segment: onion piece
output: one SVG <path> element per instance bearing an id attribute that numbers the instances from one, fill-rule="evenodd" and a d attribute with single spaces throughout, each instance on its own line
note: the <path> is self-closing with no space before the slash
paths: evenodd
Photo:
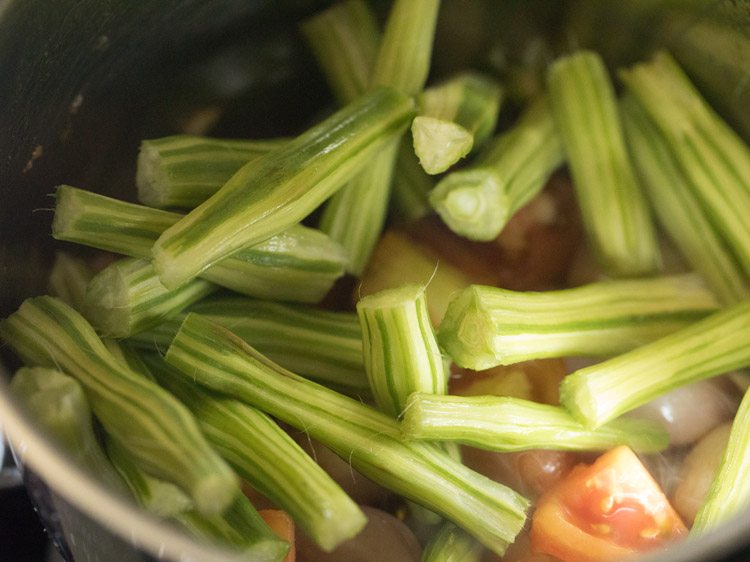
<path id="1" fill-rule="evenodd" d="M 533 499 L 552 486 L 563 477 L 577 464 L 582 461 L 582 456 L 576 452 L 568 451 L 544 450 L 535 450 L 507 453 L 501 453 L 483 450 L 471 447 L 462 447 L 462 457 L 464 464 L 495 481 L 505 484 L 525 496 Z"/>
<path id="2" fill-rule="evenodd" d="M 732 418 L 739 404 L 739 398 L 724 378 L 717 378 L 701 381 L 675 389 L 632 411 L 629 415 L 654 421 L 663 425 L 670 435 L 670 444 L 674 446 L 691 444 L 722 423 Z"/>
<path id="3" fill-rule="evenodd" d="M 297 533 L 297 562 L 379 562 L 383 561 L 394 562 L 418 562 L 420 558 L 421 547 L 417 539 L 410 529 L 401 521 L 387 512 L 367 506 L 361 506 L 368 519 L 368 523 L 358 535 L 342 544 L 330 553 L 324 552 L 312 541 L 301 533 Z"/>
<path id="4" fill-rule="evenodd" d="M 679 472 L 677 485 L 672 495 L 672 504 L 686 523 L 691 526 L 704 501 L 708 490 L 712 483 L 728 441 L 732 423 L 725 423 L 712 430 L 697 442 L 685 459 Z"/>

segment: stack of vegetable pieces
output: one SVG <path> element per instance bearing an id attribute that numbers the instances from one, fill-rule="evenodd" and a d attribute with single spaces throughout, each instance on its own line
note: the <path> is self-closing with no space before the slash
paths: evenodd
<path id="1" fill-rule="evenodd" d="M 446 521 L 425 551 L 424 560 L 448 560 L 453 552 L 477 561 L 485 547 L 501 556 L 527 523 L 528 498 L 462 465 L 456 443 L 502 452 L 542 448 L 610 452 L 573 476 L 583 483 L 554 489 L 537 507 L 531 533 L 538 549 L 575 561 L 581 544 L 596 544 L 597 560 L 618 557 L 683 535 L 685 529 L 631 450 L 654 453 L 669 445 L 665 432 L 653 424 L 621 415 L 678 386 L 750 365 L 750 151 L 705 103 L 666 52 L 621 73 L 627 91 L 619 102 L 600 56 L 583 51 L 559 58 L 548 70 L 548 93 L 532 102 L 513 126 L 492 139 L 503 90 L 484 75 L 464 74 L 425 90 L 438 5 L 436 0 L 396 0 L 381 38 L 366 3 L 348 0 L 305 22 L 303 32 L 343 108 L 294 139 L 237 141 L 181 136 L 144 141 L 139 160 L 139 198 L 147 205 L 191 208 L 186 214 L 118 201 L 70 186 L 58 187 L 53 237 L 125 255 L 90 279 L 83 265 L 63 260 L 56 269 L 55 297 L 32 297 L 0 325 L 0 335 L 26 364 L 12 381 L 16 392 L 83 465 L 119 491 L 130 490 L 143 507 L 195 533 L 247 552 L 251 560 L 281 560 L 289 551 L 239 491 L 238 476 L 268 497 L 323 549 L 329 551 L 356 535 L 366 523 L 362 511 L 273 419 L 305 431 L 370 478 Z M 361 298 L 355 314 L 306 306 L 320 302 L 345 272 L 361 276 L 382 233 L 389 198 L 397 218 L 421 217 L 432 207 L 456 233 L 474 240 L 492 240 L 563 164 L 569 167 L 590 246 L 611 279 L 576 288 L 542 292 L 520 292 L 482 285 L 462 286 L 434 331 L 424 285 L 407 284 Z M 627 470 L 656 495 L 652 529 L 632 544 L 613 544 L 603 527 L 583 532 L 549 526 L 567 500 L 607 471 Z M 559 407 L 510 396 L 449 396 L 449 362 L 476 370 L 533 359 L 570 356 L 610 357 L 599 364 L 574 372 L 562 381 Z M 750 503 L 747 420 L 750 398 L 740 406 L 721 468 L 692 532 L 705 532 Z M 696 273 L 663 276 L 653 214 Z M 299 223 L 327 200 L 319 231 Z M 479 151 L 466 167 L 450 168 L 472 151 Z M 93 435 L 91 411 L 104 437 Z M 434 188 L 429 176 L 447 171 Z"/>

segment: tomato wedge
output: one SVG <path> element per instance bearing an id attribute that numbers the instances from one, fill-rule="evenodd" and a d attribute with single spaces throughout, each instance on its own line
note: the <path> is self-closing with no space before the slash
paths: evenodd
<path id="1" fill-rule="evenodd" d="M 670 504 L 661 489 L 634 453 L 626 445 L 611 450 L 601 456 L 592 465 L 579 465 L 554 487 L 541 497 L 532 519 L 531 536 L 532 551 L 553 555 L 567 562 L 598 562 L 624 559 L 639 553 L 661 547 L 687 534 L 687 528 Z"/>

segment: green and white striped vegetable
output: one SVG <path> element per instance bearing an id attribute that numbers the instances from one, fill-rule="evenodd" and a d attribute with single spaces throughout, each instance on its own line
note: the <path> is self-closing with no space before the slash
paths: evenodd
<path id="1" fill-rule="evenodd" d="M 433 445 L 417 442 L 405 443 L 401 437 L 399 425 L 395 420 L 355 400 L 329 390 L 275 365 L 226 329 L 196 315 L 189 314 L 166 355 L 166 360 L 184 372 L 192 380 L 245 401 L 302 430 L 329 447 L 367 477 L 440 514 L 464 528 L 493 551 L 502 554 L 524 525 L 528 501 L 510 489 L 467 468 Z"/>
<path id="2" fill-rule="evenodd" d="M 750 284 L 731 250 L 721 238 L 689 184 L 687 179 L 672 155 L 669 144 L 631 94 L 626 94 L 621 101 L 620 106 L 623 121 L 633 159 L 660 224 L 694 269 L 699 272 L 716 295 L 724 304 L 732 304 L 750 298 Z"/>
<path id="3" fill-rule="evenodd" d="M 499 113 L 504 97 L 504 90 L 497 81 L 486 75 L 473 71 L 465 71 L 435 86 L 425 89 L 417 98 L 419 114 L 455 122 L 467 130 L 473 136 L 473 150 L 480 148 L 492 135 L 496 127 Z"/>
<path id="4" fill-rule="evenodd" d="M 638 64 L 620 73 L 622 81 L 649 115 L 653 122 L 666 139 L 672 153 L 689 182 L 690 188 L 699 201 L 712 224 L 725 240 L 746 274 L 750 275 L 750 157 L 750 149 L 730 127 L 707 104 L 668 52 L 660 51 L 648 62 Z"/>
<path id="5" fill-rule="evenodd" d="M 459 366 L 475 369 L 482 369 L 534 359 L 549 357 L 613 355 L 638 347 L 684 327 L 716 311 L 720 306 L 713 294 L 705 288 L 700 278 L 694 273 L 638 280 L 610 280 L 569 289 L 540 292 L 519 292 L 489 286 L 471 285 L 451 302 L 438 331 L 438 341 Z"/>
<path id="6" fill-rule="evenodd" d="M 360 393 L 369 390 L 362 353 L 362 334 L 357 316 L 351 313 L 320 310 L 286 304 L 261 301 L 242 297 L 218 295 L 203 300 L 188 309 L 225 327 L 267 356 L 285 368 L 316 380 L 327 385 Z M 166 351 L 185 317 L 186 312 L 150 330 L 135 335 L 130 341 L 142 349 Z"/>
<path id="7" fill-rule="evenodd" d="M 283 562 L 290 548 L 290 544 L 277 536 L 273 529 L 268 526 L 249 500 L 239 493 L 232 504 L 219 516 L 207 517 L 193 510 L 178 515 L 176 519 L 183 526 L 195 535 L 210 541 L 218 541 L 241 551 L 249 560 L 261 562 Z"/>
<path id="8" fill-rule="evenodd" d="M 55 193 L 55 212 L 52 225 L 52 236 L 57 240 L 77 243 L 133 257 L 149 257 L 151 247 L 161 233 L 180 219 L 182 215 L 167 211 L 155 209 L 115 199 L 96 193 L 68 185 L 59 185 Z"/>
<path id="9" fill-rule="evenodd" d="M 128 340 L 117 340 L 109 338 L 103 338 L 103 343 L 112 355 L 132 371 L 145 377 L 157 384 L 156 378 L 151 373 L 149 368 L 144 360 L 145 355 L 138 352 L 141 351 Z"/>
<path id="10" fill-rule="evenodd" d="M 143 259 L 131 258 L 124 258 L 111 264 L 94 276 L 87 289 L 82 310 L 83 315 L 97 330 L 103 337 L 126 338 L 145 329 L 153 327 L 174 316 L 191 304 L 214 292 L 219 287 L 203 279 L 195 279 L 174 290 L 168 290 L 161 283 L 151 262 Z"/>
<path id="11" fill-rule="evenodd" d="M 78 465 L 110 490 L 126 494 L 126 487 L 100 447 L 94 432 L 91 410 L 83 389 L 77 380 L 54 368 L 42 367 L 21 367 L 10 381 L 10 389 L 36 423 L 48 433 Z"/>
<path id="12" fill-rule="evenodd" d="M 336 281 L 343 273 L 347 258 L 343 248 L 320 231 L 299 225 L 295 225 L 263 242 L 243 249 L 203 272 L 200 277 L 243 294 L 260 298 L 301 302 L 318 302 L 326 295 Z M 54 238 L 86 245 L 134 257 L 149 258 L 152 245 L 164 231 L 182 218 L 179 214 L 128 203 L 69 186 L 64 185 L 57 188 L 55 214 L 52 227 Z"/>
<path id="13" fill-rule="evenodd" d="M 125 448 L 142 469 L 155 476 L 174 483 L 190 496 L 201 514 L 217 514 L 227 507 L 238 490 L 237 478 L 232 471 L 207 443 L 194 418 L 185 407 L 159 386 L 130 370 L 108 351 L 93 329 L 81 315 L 55 297 L 42 296 L 27 299 L 17 311 L 0 323 L 0 336 L 26 364 L 60 368 L 78 380 L 83 386 L 94 413 L 108 434 Z"/>
<path id="14" fill-rule="evenodd" d="M 172 207 L 192 209 L 210 197 L 238 170 L 250 161 L 262 156 L 286 143 L 289 139 L 250 140 L 240 139 L 220 139 L 188 135 L 175 135 L 167 137 L 141 141 L 137 163 L 136 180 L 139 201 L 148 206 L 160 208 Z"/>
<path id="15" fill-rule="evenodd" d="M 456 233 L 474 240 L 488 241 L 496 238 L 510 218 L 542 189 L 551 175 L 564 161 L 563 148 L 555 127 L 547 98 L 539 97 L 531 104 L 514 127 L 493 140 L 471 165 L 463 169 L 449 174 L 439 182 L 430 196 L 430 202 L 446 224 Z"/>
<path id="16" fill-rule="evenodd" d="M 431 175 L 443 172 L 462 158 L 479 147 L 492 133 L 496 126 L 503 93 L 501 88 L 493 79 L 475 72 L 466 72 L 425 90 L 418 97 L 419 115 L 413 120 L 411 128 L 414 150 L 424 170 Z"/>
<path id="17" fill-rule="evenodd" d="M 283 430 L 268 416 L 253 407 L 233 399 L 218 395 L 187 380 L 184 375 L 158 357 L 151 355 L 147 359 L 152 372 L 161 384 L 187 405 L 197 418 L 205 435 L 214 448 L 232 465 L 239 475 L 290 515 L 297 524 L 324 550 L 329 551 L 357 534 L 364 526 L 367 519 L 359 507 L 323 469 Z"/>
<path id="18" fill-rule="evenodd" d="M 371 86 L 390 86 L 408 95 L 416 95 L 425 85 L 430 69 L 435 28 L 440 4 L 439 0 L 396 0 L 391 7 L 371 76 Z"/>
<path id="19" fill-rule="evenodd" d="M 210 266 L 240 249 L 263 241 L 299 222 L 347 181 L 386 144 L 392 143 L 394 136 L 400 133 L 413 115 L 413 100 L 390 88 L 379 88 L 342 109 L 288 143 L 240 169 L 217 193 L 161 234 L 152 249 L 153 261 L 163 283 L 167 288 L 174 288 L 193 278 Z"/>
<path id="20" fill-rule="evenodd" d="M 414 153 L 418 156 L 420 164 L 426 173 L 433 175 L 444 172 L 470 152 L 473 146 L 473 135 L 462 126 L 452 121 L 424 115 L 418 115 L 413 121 L 411 127 Z"/>
<path id="21" fill-rule="evenodd" d="M 720 465 L 709 490 L 704 503 L 697 515 L 690 534 L 697 535 L 713 530 L 750 505 L 750 392 L 746 391 L 732 424 L 730 435 Z"/>
<path id="22" fill-rule="evenodd" d="M 359 0 L 351 0 L 335 4 L 325 11 L 303 22 L 301 29 L 332 90 L 341 104 L 350 103 L 369 89 L 373 69 L 380 45 L 380 35 L 375 15 L 366 3 Z M 384 205 L 387 200 L 387 187 L 392 181 L 393 167 L 382 164 L 377 166 L 373 163 L 330 199 L 322 215 L 320 225 L 321 229 L 343 245 L 351 258 L 347 270 L 358 275 L 364 269 L 376 240 L 372 232 L 379 232 L 385 219 Z M 392 155 L 377 156 L 378 160 L 383 162 Z M 387 152 L 394 150 L 389 145 Z"/>
<path id="23" fill-rule="evenodd" d="M 487 450 L 507 452 L 541 449 L 587 451 L 607 450 L 619 445 L 627 445 L 638 452 L 655 452 L 665 449 L 669 443 L 669 437 L 665 430 L 653 422 L 638 419 L 620 418 L 596 429 L 589 429 L 583 426 L 561 407 L 511 397 L 489 396 L 438 396 L 415 392 L 410 398 L 404 414 L 402 428 L 405 438 L 436 441 L 453 441 Z"/>
<path id="24" fill-rule="evenodd" d="M 301 29 L 332 90 L 341 104 L 348 103 L 367 91 L 381 39 L 375 15 L 366 3 L 361 0 L 348 0 L 333 5 L 323 12 L 303 22 Z M 434 183 L 421 168 L 408 138 L 404 138 L 401 142 L 392 181 L 392 205 L 402 221 L 411 222 L 431 211 L 426 197 Z M 345 234 L 347 229 L 353 230 L 356 226 L 345 211 L 349 206 L 357 206 L 356 194 L 362 190 L 352 186 L 352 194 L 346 194 L 348 187 L 332 197 L 332 207 L 342 207 L 338 211 L 333 208 L 325 213 L 332 229 L 342 229 L 341 239 L 350 239 L 352 247 L 356 248 L 359 243 Z"/>
<path id="25" fill-rule="evenodd" d="M 303 37 L 324 74 L 331 89 L 339 103 L 343 105 L 354 100 L 368 89 L 380 42 L 380 34 L 376 16 L 365 0 L 345 0 L 334 4 L 325 10 L 303 21 L 300 27 Z"/>
<path id="26" fill-rule="evenodd" d="M 448 386 L 449 366 L 442 357 L 431 324 L 427 308 L 424 287 L 420 285 L 404 285 L 397 288 L 383 290 L 362 298 L 357 304 L 357 312 L 362 330 L 364 362 L 371 391 L 379 410 L 393 417 L 401 416 L 409 397 L 414 392 L 446 394 Z M 440 522 L 440 517 L 416 503 L 409 507 L 413 517 L 429 524 Z M 455 447 L 447 452 L 460 462 L 460 450 Z"/>
<path id="27" fill-rule="evenodd" d="M 484 547 L 470 535 L 452 523 L 444 523 L 436 534 L 430 540 L 423 551 L 420 562 L 480 562 L 484 554 Z"/>
<path id="28" fill-rule="evenodd" d="M 55 257 L 48 281 L 49 294 L 59 298 L 77 310 L 81 310 L 87 287 L 94 273 L 89 264 L 82 258 L 76 257 L 61 251 L 56 251 Z"/>
<path id="29" fill-rule="evenodd" d="M 424 172 L 413 149 L 411 140 L 408 135 L 402 140 L 397 156 L 391 191 L 390 211 L 396 221 L 407 224 L 413 223 L 431 213 L 432 209 L 429 200 L 429 194 L 434 188 L 434 180 Z"/>
<path id="30" fill-rule="evenodd" d="M 447 392 L 448 374 L 436 340 L 427 310 L 424 287 L 416 285 L 406 285 L 401 287 L 382 291 L 362 298 L 356 306 L 362 332 L 364 362 L 372 393 L 380 410 L 393 417 L 401 415 L 411 394 L 415 392 L 442 394 Z"/>
<path id="31" fill-rule="evenodd" d="M 560 402 L 580 421 L 590 427 L 596 427 L 675 388 L 750 365 L 750 301 L 745 301 L 710 316 L 663 338 L 606 361 L 577 371 L 565 377 L 560 386 Z"/>
<path id="32" fill-rule="evenodd" d="M 135 462 L 130 459 L 126 451 L 114 440 L 106 437 L 105 444 L 108 458 L 140 506 L 152 514 L 162 518 L 176 517 L 192 509 L 193 505 L 189 497 L 182 492 L 178 487 L 171 483 L 151 476 L 138 467 Z"/>
<path id="33" fill-rule="evenodd" d="M 394 139 L 372 158 L 369 164 L 341 190 L 330 199 L 325 208 L 319 224 L 319 228 L 344 247 L 349 257 L 347 272 L 357 276 L 361 275 L 370 260 L 371 254 L 378 240 L 385 222 L 391 183 L 396 159 L 400 143 L 399 139 Z"/>
<path id="34" fill-rule="evenodd" d="M 220 543 L 242 552 L 251 560 L 261 562 L 277 562 L 282 560 L 289 550 L 289 544 L 278 537 L 265 522 L 251 503 L 243 494 L 238 493 L 230 506 L 220 515 L 207 517 L 194 510 L 188 497 L 170 483 L 151 477 L 139 468 L 116 442 L 108 439 L 107 448 L 110 458 L 140 505 L 150 512 L 158 516 L 175 520 L 195 536 Z"/>
<path id="35" fill-rule="evenodd" d="M 552 109 L 573 178 L 583 221 L 591 246 L 605 271 L 613 276 L 640 276 L 654 273 L 660 266 L 660 258 L 656 235 L 645 197 L 640 188 L 626 150 L 613 87 L 600 55 L 590 51 L 579 51 L 560 58 L 551 65 L 548 72 L 548 84 Z"/>
<path id="36" fill-rule="evenodd" d="M 304 35 L 332 90 L 341 104 L 350 103 L 369 89 L 372 72 L 380 45 L 380 34 L 375 15 L 366 3 L 358 0 L 351 0 L 335 4 L 322 13 L 307 20 L 301 26 Z M 333 196 L 324 209 L 320 224 L 321 229 L 344 246 L 351 260 L 346 270 L 359 275 L 365 266 L 376 240 L 370 232 L 380 230 L 385 219 L 384 197 L 387 201 L 387 189 L 382 187 L 391 184 L 393 170 L 390 166 L 373 163 Z M 389 155 L 375 157 L 377 161 L 384 161 Z M 387 152 L 394 150 L 389 146 Z"/>
<path id="37" fill-rule="evenodd" d="M 321 229 L 346 248 L 350 258 L 348 271 L 359 276 L 367 264 L 383 228 L 390 194 L 390 188 L 400 140 L 394 138 L 352 182 L 333 197 L 324 211 L 320 225 Z M 397 0 L 391 8 L 375 62 L 373 66 L 370 83 L 370 87 L 389 86 L 410 96 L 420 91 L 424 85 L 429 71 L 433 39 L 439 5 L 439 0 Z"/>

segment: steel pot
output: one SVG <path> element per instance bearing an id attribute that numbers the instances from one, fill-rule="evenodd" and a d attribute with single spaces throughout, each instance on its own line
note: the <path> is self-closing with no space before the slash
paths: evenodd
<path id="1" fill-rule="evenodd" d="M 133 164 L 139 139 L 170 133 L 184 125 L 186 117 L 218 120 L 224 133 L 251 136 L 293 133 L 328 102 L 329 93 L 295 35 L 295 22 L 318 6 L 315 1 L 231 0 L 55 0 L 0 0 L 0 315 L 7 316 L 29 295 L 43 293 L 53 245 L 49 235 L 51 218 L 49 192 L 63 182 L 109 194 L 132 197 Z M 47 532 L 67 560 L 198 560 L 220 562 L 239 559 L 231 553 L 196 541 L 120 500 L 82 473 L 24 415 L 7 393 L 7 379 L 15 364 L 6 356 L 0 370 L 0 420 Z M 656 40 L 668 43 L 679 58 L 745 136 L 750 139 L 750 89 L 741 82 L 750 76 L 750 2 L 689 2 L 692 11 L 677 25 L 659 16 L 673 9 L 673 1 L 647 2 L 633 0 L 608 11 L 604 22 L 642 48 Z M 649 559 L 665 561 L 717 560 L 750 544 L 750 513 L 744 513 L 714 533 Z M 728 19 L 736 33 L 730 38 L 691 36 L 689 21 L 704 21 L 716 17 Z M 554 25 L 554 13 L 566 7 L 565 1 L 527 2 L 525 9 L 540 10 L 547 25 Z M 614 33 L 588 37 L 617 63 Z M 578 2 L 595 20 L 608 3 L 587 0 Z M 450 30 L 450 22 L 442 22 L 442 31 Z"/>

